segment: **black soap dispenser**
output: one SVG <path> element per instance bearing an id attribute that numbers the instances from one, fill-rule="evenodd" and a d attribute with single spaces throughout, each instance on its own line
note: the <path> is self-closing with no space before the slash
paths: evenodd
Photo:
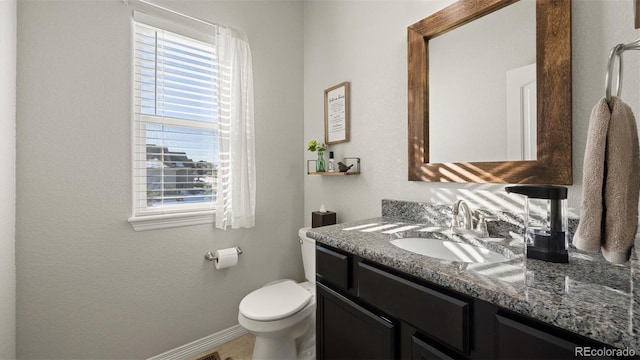
<path id="1" fill-rule="evenodd" d="M 545 185 L 539 186 L 526 186 L 509 186 L 504 188 L 507 193 L 516 193 L 526 196 L 524 224 L 525 230 L 525 250 L 527 258 L 537 259 L 557 263 L 568 263 L 567 211 L 566 207 L 567 187 Z"/>

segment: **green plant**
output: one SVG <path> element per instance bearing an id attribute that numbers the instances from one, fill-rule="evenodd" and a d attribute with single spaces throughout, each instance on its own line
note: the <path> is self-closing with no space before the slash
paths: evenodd
<path id="1" fill-rule="evenodd" d="M 312 139 L 308 144 L 308 151 L 315 152 L 315 151 L 322 152 L 326 150 L 326 145 L 323 143 L 319 143 L 314 139 Z"/>

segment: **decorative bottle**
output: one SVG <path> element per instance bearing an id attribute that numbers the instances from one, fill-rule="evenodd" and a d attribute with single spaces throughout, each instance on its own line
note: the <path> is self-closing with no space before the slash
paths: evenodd
<path id="1" fill-rule="evenodd" d="M 334 154 L 333 151 L 330 151 L 329 156 L 328 168 L 328 172 L 334 172 L 336 171 L 335 168 Z"/>

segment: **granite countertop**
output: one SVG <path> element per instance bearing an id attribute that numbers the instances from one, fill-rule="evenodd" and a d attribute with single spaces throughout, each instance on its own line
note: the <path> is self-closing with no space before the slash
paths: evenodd
<path id="1" fill-rule="evenodd" d="M 628 348 L 640 353 L 640 263 L 637 251 L 633 251 L 629 262 L 623 265 L 611 265 L 599 254 L 587 253 L 571 248 L 569 264 L 557 264 L 524 258 L 522 238 L 518 236 L 481 240 L 483 244 L 508 255 L 510 261 L 488 264 L 474 264 L 436 259 L 403 250 L 389 243 L 393 239 L 410 236 L 432 237 L 426 224 L 387 217 L 381 217 L 311 229 L 306 234 L 321 243 L 352 253 L 363 258 L 462 293 L 618 348 Z M 635 249 L 640 248 L 640 234 L 635 241 Z M 454 238 L 462 235 L 449 234 Z"/>

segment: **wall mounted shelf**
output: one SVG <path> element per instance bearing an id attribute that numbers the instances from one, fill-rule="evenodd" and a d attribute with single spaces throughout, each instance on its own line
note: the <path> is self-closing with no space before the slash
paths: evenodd
<path id="1" fill-rule="evenodd" d="M 339 176 L 356 175 L 360 175 L 360 173 L 352 172 L 309 172 L 306 174 L 311 175 L 331 176 Z"/>
<path id="2" fill-rule="evenodd" d="M 307 174 L 310 175 L 333 176 L 341 176 L 356 175 L 360 175 L 360 157 L 346 157 L 343 159 L 343 163 L 348 166 L 353 165 L 348 171 L 344 172 L 334 171 L 336 172 L 321 172 L 311 171 L 312 169 L 315 170 L 317 160 L 307 160 Z M 311 167 L 311 162 L 313 164 Z"/>

